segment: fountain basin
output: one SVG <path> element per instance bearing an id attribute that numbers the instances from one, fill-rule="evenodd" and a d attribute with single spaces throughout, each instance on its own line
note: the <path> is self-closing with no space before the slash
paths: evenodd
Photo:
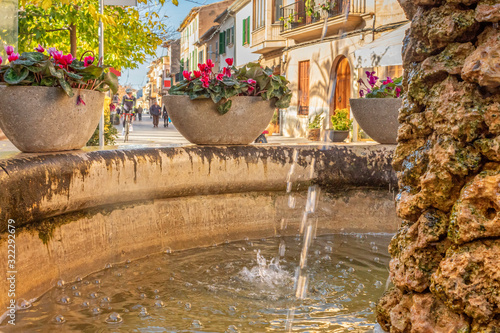
<path id="1" fill-rule="evenodd" d="M 58 280 L 71 281 L 102 269 L 108 264 L 132 260 L 169 249 L 176 250 L 207 246 L 237 240 L 297 234 L 309 184 L 318 184 L 323 190 L 319 207 L 314 216 L 318 221 L 318 234 L 338 232 L 395 232 L 399 223 L 394 211 L 393 192 L 396 186 L 395 176 L 390 164 L 393 149 L 388 145 L 367 146 L 336 146 L 324 151 L 314 147 L 194 147 L 76 152 L 60 154 L 32 155 L 22 154 L 0 162 L 0 182 L 4 190 L 0 195 L 2 239 L 0 268 L 7 272 L 7 239 L 5 231 L 8 219 L 16 220 L 16 266 L 18 283 L 16 293 L 18 298 L 30 299 L 38 297 L 55 285 Z M 294 209 L 287 209 L 286 181 L 295 148 L 298 152 L 293 181 L 293 191 L 297 203 Z M 7 306 L 7 285 L 1 284 L 0 289 L 0 306 Z M 287 219 L 287 229 L 282 228 L 282 220 Z"/>

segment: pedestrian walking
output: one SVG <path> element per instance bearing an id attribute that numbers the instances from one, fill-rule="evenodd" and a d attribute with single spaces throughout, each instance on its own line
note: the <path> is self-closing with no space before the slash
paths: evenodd
<path id="1" fill-rule="evenodd" d="M 162 117 L 163 115 L 164 123 L 164 127 L 167 128 L 168 128 L 169 123 L 168 119 L 169 121 L 168 113 L 166 108 L 164 104 L 163 108 Z"/>
<path id="2" fill-rule="evenodd" d="M 140 106 L 137 108 L 137 112 L 139 121 L 142 121 L 142 116 L 143 110 L 142 106 Z"/>
<path id="3" fill-rule="evenodd" d="M 159 119 L 161 113 L 161 109 L 156 100 L 153 100 L 153 104 L 150 108 L 150 113 L 153 117 L 153 127 L 158 127 Z"/>

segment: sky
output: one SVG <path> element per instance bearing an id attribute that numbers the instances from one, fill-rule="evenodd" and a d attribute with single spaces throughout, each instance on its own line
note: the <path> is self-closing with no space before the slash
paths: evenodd
<path id="1" fill-rule="evenodd" d="M 160 17 L 169 16 L 165 18 L 164 24 L 165 23 L 177 29 L 192 8 L 195 7 L 216 2 L 221 0 L 179 0 L 179 5 L 177 6 L 173 5 L 170 0 L 166 0 L 164 6 L 158 4 L 157 0 L 151 0 L 148 5 L 140 5 L 139 9 L 145 9 L 144 6 L 148 7 L 148 11 L 157 11 Z M 146 84 L 147 80 L 146 76 L 147 72 L 147 67 L 151 61 L 163 55 L 164 49 L 160 47 L 156 53 L 156 57 L 147 57 L 145 63 L 139 66 L 139 68 L 131 70 L 123 70 L 122 74 L 119 81 L 121 85 L 125 86 L 128 85 L 135 89 L 140 89 Z"/>

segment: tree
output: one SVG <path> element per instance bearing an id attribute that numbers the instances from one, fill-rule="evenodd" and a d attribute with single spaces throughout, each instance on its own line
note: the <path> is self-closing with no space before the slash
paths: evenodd
<path id="1" fill-rule="evenodd" d="M 45 47 L 54 47 L 67 53 L 71 52 L 77 59 L 88 49 L 98 55 L 98 22 L 100 17 L 105 27 L 104 42 L 104 63 L 117 69 L 130 68 L 136 68 L 138 63 L 144 63 L 147 55 L 154 56 L 157 49 L 172 31 L 162 20 L 156 12 L 147 12 L 140 13 L 135 7 L 105 6 L 102 17 L 98 11 L 98 0 L 23 0 L 19 12 L 19 48 L 21 52 L 32 51 L 39 43 Z M 145 3 L 149 0 L 140 0 L 139 2 Z M 159 0 L 162 4 L 164 0 Z"/>

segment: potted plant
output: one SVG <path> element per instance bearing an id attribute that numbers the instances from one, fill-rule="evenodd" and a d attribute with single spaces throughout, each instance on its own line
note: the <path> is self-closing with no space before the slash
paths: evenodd
<path id="1" fill-rule="evenodd" d="M 316 114 L 313 119 L 309 121 L 308 126 L 307 135 L 307 139 L 311 140 L 312 141 L 319 141 L 322 125 L 324 118 L 322 114 Z"/>
<path id="2" fill-rule="evenodd" d="M 220 74 L 212 71 L 214 64 L 209 58 L 205 64 L 198 64 L 199 70 L 191 72 L 183 71 L 184 80 L 169 90 L 170 96 L 165 96 L 165 103 L 173 124 L 186 139 L 195 144 L 248 144 L 254 141 L 263 131 L 269 123 L 276 108 L 288 108 L 291 97 L 291 92 L 288 88 L 288 81 L 282 76 L 273 74 L 273 70 L 267 67 L 263 69 L 258 63 L 250 63 L 240 68 L 234 67 L 232 58 L 226 59 L 227 65 Z"/>
<path id="3" fill-rule="evenodd" d="M 388 77 L 377 85 L 378 78 L 375 73 L 367 71 L 366 74 L 368 78 L 368 85 L 361 79 L 357 82 L 361 85 L 360 94 L 361 98 L 355 99 L 350 99 L 350 104 L 353 115 L 359 125 L 364 131 L 368 135 L 374 140 L 380 143 L 389 144 L 397 144 L 398 118 L 398 111 L 401 106 L 401 97 L 403 90 L 402 81 L 402 77 L 392 79 Z"/>
<path id="4" fill-rule="evenodd" d="M 15 53 L 12 46 L 5 47 L 8 64 L 2 65 L 4 59 L 0 59 L 0 127 L 11 142 L 23 152 L 45 152 L 78 149 L 84 146 L 96 129 L 104 106 L 104 92 L 110 90 L 116 92 L 118 85 L 117 77 L 99 62 L 95 64 L 93 53 L 84 58 L 86 51 L 80 60 L 76 60 L 69 54 L 65 55 L 53 48 L 46 50 L 39 44 L 35 52 Z"/>
<path id="5" fill-rule="evenodd" d="M 349 117 L 349 109 L 337 109 L 331 117 L 331 122 L 332 126 L 331 129 L 326 131 L 327 136 L 331 142 L 343 142 L 349 135 L 349 131 L 352 130 L 352 121 Z"/>

